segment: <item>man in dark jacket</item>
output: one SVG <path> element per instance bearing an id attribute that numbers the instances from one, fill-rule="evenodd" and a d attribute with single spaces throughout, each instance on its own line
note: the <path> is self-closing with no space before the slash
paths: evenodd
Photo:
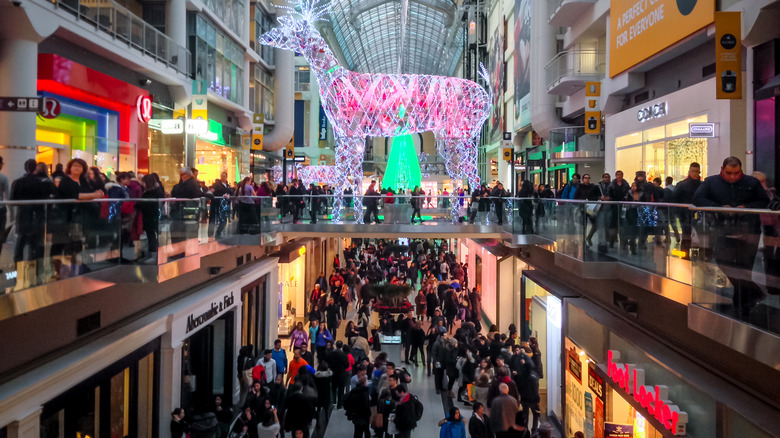
<path id="1" fill-rule="evenodd" d="M 315 407 L 313 401 L 307 398 L 303 395 L 301 386 L 296 383 L 290 386 L 288 390 L 288 396 L 286 402 L 286 414 L 284 422 L 285 430 L 292 432 L 294 437 L 295 431 L 302 430 L 305 438 L 309 438 L 309 427 L 315 415 Z"/>
<path id="2" fill-rule="evenodd" d="M 473 406 L 473 414 L 469 421 L 468 426 L 469 434 L 471 438 L 494 438 L 494 435 L 492 431 L 489 418 L 485 413 L 485 408 L 481 402 L 475 402 Z"/>
<path id="3" fill-rule="evenodd" d="M 412 395 L 408 393 L 404 385 L 400 385 L 395 389 L 400 401 L 396 404 L 395 419 L 396 426 L 399 431 L 398 438 L 409 438 L 411 435 L 411 431 L 415 429 L 417 425 L 417 416 Z"/>
<path id="4" fill-rule="evenodd" d="M 372 215 L 374 220 L 378 223 L 380 223 L 378 217 L 378 208 L 379 194 L 376 190 L 376 181 L 372 180 L 368 188 L 365 193 L 363 200 L 366 207 L 366 212 L 364 216 L 364 223 L 370 224 L 372 220 Z"/>
<path id="5" fill-rule="evenodd" d="M 45 207 L 40 204 L 24 204 L 17 207 L 17 214 L 16 227 L 18 235 L 14 258 L 15 263 L 25 260 L 35 260 L 41 258 L 44 253 L 44 246 L 43 242 L 45 222 Z M 13 182 L 11 188 L 11 200 L 17 201 L 22 200 L 42 200 L 48 198 L 43 181 L 35 174 L 36 164 L 35 160 L 31 159 L 24 162 L 25 175 Z M 30 247 L 29 256 L 24 258 L 24 249 Z"/>
<path id="6" fill-rule="evenodd" d="M 364 376 L 358 379 L 358 383 L 356 387 L 352 389 L 346 399 L 345 404 L 347 418 L 351 420 L 354 426 L 354 438 L 370 438 L 369 422 L 371 415 L 369 391 L 367 383 L 367 378 Z"/>
<path id="7" fill-rule="evenodd" d="M 621 219 L 623 215 L 622 211 L 625 206 L 619 205 L 610 206 L 608 241 L 611 248 L 617 240 L 619 230 L 620 235 L 621 246 L 627 246 L 627 237 L 625 232 L 626 228 L 624 225 L 625 220 Z M 607 194 L 608 200 L 613 201 L 627 201 L 628 195 L 630 191 L 631 184 L 624 179 L 624 174 L 621 170 L 615 171 L 615 179 L 610 183 Z M 620 227 L 617 226 L 620 220 L 622 222 Z"/>
<path id="8" fill-rule="evenodd" d="M 195 199 L 200 197 L 202 193 L 198 181 L 194 177 L 191 169 L 187 167 L 180 168 L 180 175 L 181 181 L 173 187 L 171 194 L 172 197 L 177 198 Z"/>
<path id="9" fill-rule="evenodd" d="M 508 193 L 501 182 L 497 182 L 496 186 L 493 189 L 490 194 L 494 205 L 498 225 L 502 225 L 505 213 L 504 210 L 505 210 L 504 206 L 505 202 L 503 198 L 508 197 Z"/>
<path id="10" fill-rule="evenodd" d="M 694 162 L 690 164 L 687 178 L 677 184 L 674 191 L 673 202 L 681 204 L 692 204 L 694 194 L 702 183 L 700 175 L 701 169 L 699 163 Z M 675 208 L 678 217 L 682 228 L 681 249 L 685 254 L 684 258 L 689 260 L 692 237 L 692 212 L 687 208 Z"/>
<path id="11" fill-rule="evenodd" d="M 343 346 L 342 341 L 337 341 L 334 349 L 328 353 L 326 359 L 333 373 L 333 384 L 336 394 L 337 409 L 342 409 L 346 392 L 349 382 L 349 374 L 347 370 L 350 365 L 348 357 L 342 350 Z"/>
<path id="12" fill-rule="evenodd" d="M 715 217 L 716 223 L 710 229 L 710 234 L 715 234 L 715 241 L 712 253 L 717 264 L 729 279 L 733 286 L 733 306 L 745 318 L 754 306 L 764 298 L 764 293 L 757 284 L 750 280 L 761 234 L 760 217 L 756 214 L 727 214 L 723 215 L 707 213 L 708 217 Z M 728 157 L 723 163 L 720 174 L 707 177 L 694 194 L 694 205 L 705 207 L 749 208 L 760 209 L 766 208 L 769 203 L 769 198 L 758 179 L 743 173 L 741 161 L 735 157 Z"/>
<path id="13" fill-rule="evenodd" d="M 304 196 L 306 191 L 299 180 L 294 179 L 289 191 L 291 205 L 290 207 L 292 211 L 293 217 L 293 224 L 297 223 L 304 205 Z"/>

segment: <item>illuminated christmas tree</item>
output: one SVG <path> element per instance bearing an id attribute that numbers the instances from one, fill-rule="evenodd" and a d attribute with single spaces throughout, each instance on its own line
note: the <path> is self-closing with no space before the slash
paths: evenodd
<path id="1" fill-rule="evenodd" d="M 420 164 L 414 146 L 412 136 L 408 134 L 396 137 L 393 137 L 391 145 L 387 168 L 382 183 L 383 187 L 390 188 L 397 192 L 399 189 L 404 190 L 409 190 L 420 186 L 421 182 L 421 175 Z"/>

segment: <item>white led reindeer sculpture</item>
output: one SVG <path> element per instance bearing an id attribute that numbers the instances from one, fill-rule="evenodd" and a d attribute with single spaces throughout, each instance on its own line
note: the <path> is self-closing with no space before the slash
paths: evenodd
<path id="1" fill-rule="evenodd" d="M 298 3 L 298 10 L 283 7 L 292 13 L 278 18 L 280 26 L 260 36 L 259 43 L 296 52 L 305 57 L 318 81 L 322 106 L 333 127 L 336 140 L 336 177 L 333 219 L 339 222 L 343 191 L 351 186 L 354 197 L 355 220 L 362 224 L 362 165 L 366 136 L 387 137 L 431 131 L 435 134 L 437 151 L 445 160 L 447 172 L 453 181 L 467 179 L 471 188 L 476 188 L 480 181 L 477 171 L 477 150 L 482 125 L 491 113 L 493 94 L 474 82 L 460 78 L 426 75 L 402 74 L 373 74 L 352 72 L 341 66 L 315 26 L 328 11 L 326 6 L 317 6 L 317 0 L 305 0 Z M 457 191 L 453 189 L 451 194 L 452 220 L 457 222 L 459 214 Z M 487 83 L 489 77 L 484 67 L 480 64 L 480 74 Z"/>

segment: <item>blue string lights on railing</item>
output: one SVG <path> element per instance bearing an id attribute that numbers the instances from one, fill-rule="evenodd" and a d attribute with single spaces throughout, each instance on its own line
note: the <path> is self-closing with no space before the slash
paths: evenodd
<path id="1" fill-rule="evenodd" d="M 343 191 L 352 188 L 356 221 L 362 223 L 362 189 L 363 173 L 362 164 L 366 137 L 389 137 L 431 131 L 435 134 L 437 152 L 445 159 L 445 167 L 455 186 L 458 181 L 477 187 L 480 181 L 477 171 L 477 150 L 482 125 L 489 116 L 492 105 L 492 93 L 474 82 L 460 78 L 426 75 L 400 74 L 363 74 L 350 71 L 340 65 L 330 48 L 315 27 L 316 21 L 326 21 L 328 6 L 319 6 L 319 0 L 303 0 L 292 6 L 282 6 L 281 10 L 289 13 L 278 18 L 279 26 L 258 37 L 261 44 L 299 53 L 309 62 L 312 72 L 318 80 L 322 106 L 333 127 L 336 140 L 336 172 L 335 191 L 337 197 L 334 203 L 333 218 L 340 221 Z M 488 82 L 488 72 L 481 66 L 480 75 Z M 457 211 L 453 208 L 452 220 L 457 220 Z M 453 196 L 453 206 L 457 203 Z"/>

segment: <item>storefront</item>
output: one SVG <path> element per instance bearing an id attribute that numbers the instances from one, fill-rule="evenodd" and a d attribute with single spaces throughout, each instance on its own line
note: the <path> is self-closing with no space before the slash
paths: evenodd
<path id="1" fill-rule="evenodd" d="M 213 405 L 215 396 L 220 395 L 227 404 L 238 404 L 240 387 L 236 373 L 236 359 L 241 346 L 252 345 L 255 353 L 271 346 L 272 341 L 276 338 L 276 325 L 271 318 L 266 318 L 267 310 L 276 307 L 276 297 L 268 293 L 267 285 L 276 282 L 277 263 L 275 258 L 270 258 L 221 281 L 208 286 L 178 303 L 178 307 L 170 321 L 170 335 L 163 338 L 164 344 L 163 382 L 179 382 L 175 384 L 166 384 L 163 390 L 166 403 L 163 407 L 169 411 L 176 407 L 181 407 L 190 415 L 205 412 Z"/>
<path id="2" fill-rule="evenodd" d="M 725 381 L 679 355 L 664 343 L 643 333 L 635 327 L 583 298 L 564 298 L 563 305 L 565 343 L 562 351 L 565 383 L 564 436 L 571 436 L 581 430 L 586 437 L 607 438 L 615 437 L 636 438 L 651 438 L 688 436 L 693 437 L 770 437 L 744 415 L 751 415 L 749 403 L 733 403 L 738 397 L 730 383 Z"/>
<path id="3" fill-rule="evenodd" d="M 542 377 L 539 382 L 540 404 L 540 411 L 559 424 L 564 417 L 561 385 L 562 369 L 562 297 L 553 295 L 543 282 L 537 271 L 524 270 L 521 274 L 522 278 L 520 308 L 517 312 L 521 337 L 526 342 L 531 336 L 536 338 L 541 352 L 543 363 Z"/>
<path id="4" fill-rule="evenodd" d="M 240 134 L 236 129 L 227 127 L 216 121 L 209 120 L 209 131 L 201 136 L 196 136 L 195 151 L 196 155 L 195 166 L 199 172 L 198 179 L 211 185 L 216 179 L 220 179 L 221 172 L 227 172 L 229 182 L 240 182 L 242 178 L 241 168 L 245 161 L 240 145 Z"/>
<path id="5" fill-rule="evenodd" d="M 636 171 L 646 171 L 648 182 L 657 177 L 663 180 L 669 175 L 677 182 L 687 177 L 689 163 L 698 162 L 702 167 L 702 176 L 718 169 L 722 159 L 737 152 L 738 148 L 731 152 L 730 145 L 744 144 L 744 119 L 740 122 L 731 118 L 732 106 L 741 103 L 728 100 L 716 100 L 714 78 L 664 96 L 648 101 L 620 113 L 607 117 L 605 125 L 606 141 L 606 169 L 611 175 L 617 170 L 623 170 L 626 180 L 633 181 Z M 700 133 L 691 134 L 690 123 L 711 123 L 712 131 L 707 133 L 708 137 L 699 137 Z"/>
<path id="6" fill-rule="evenodd" d="M 273 255 L 279 258 L 278 266 L 279 270 L 279 280 L 277 292 L 278 296 L 278 307 L 274 313 L 278 318 L 278 332 L 280 336 L 289 336 L 298 322 L 303 322 L 306 313 L 308 300 L 306 287 L 307 259 L 307 246 L 303 243 L 294 242 L 283 247 L 281 251 Z"/>
<path id="7" fill-rule="evenodd" d="M 40 423 L 40 437 L 45 438 L 88 437 L 155 437 L 158 426 L 159 396 L 160 342 L 158 338 L 80 383 L 43 405 Z"/>
<path id="8" fill-rule="evenodd" d="M 149 143 L 147 122 L 151 116 L 151 101 L 147 91 L 54 54 L 39 54 L 38 59 L 38 95 L 56 99 L 60 105 L 60 114 L 55 118 L 38 117 L 36 134 L 37 146 L 36 160 L 47 164 L 52 170 L 58 164 L 65 165 L 71 158 L 82 158 L 91 166 L 96 166 L 112 178 L 117 171 L 132 171 L 149 173 Z"/>
<path id="9" fill-rule="evenodd" d="M 233 358 L 237 353 L 234 342 L 236 317 L 235 311 L 240 303 L 234 290 L 217 295 L 212 301 L 200 305 L 189 314 L 185 320 L 178 322 L 187 337 L 182 341 L 181 356 L 181 389 L 180 406 L 188 413 L 205 412 L 213 402 L 215 396 L 232 393 L 233 375 Z"/>

